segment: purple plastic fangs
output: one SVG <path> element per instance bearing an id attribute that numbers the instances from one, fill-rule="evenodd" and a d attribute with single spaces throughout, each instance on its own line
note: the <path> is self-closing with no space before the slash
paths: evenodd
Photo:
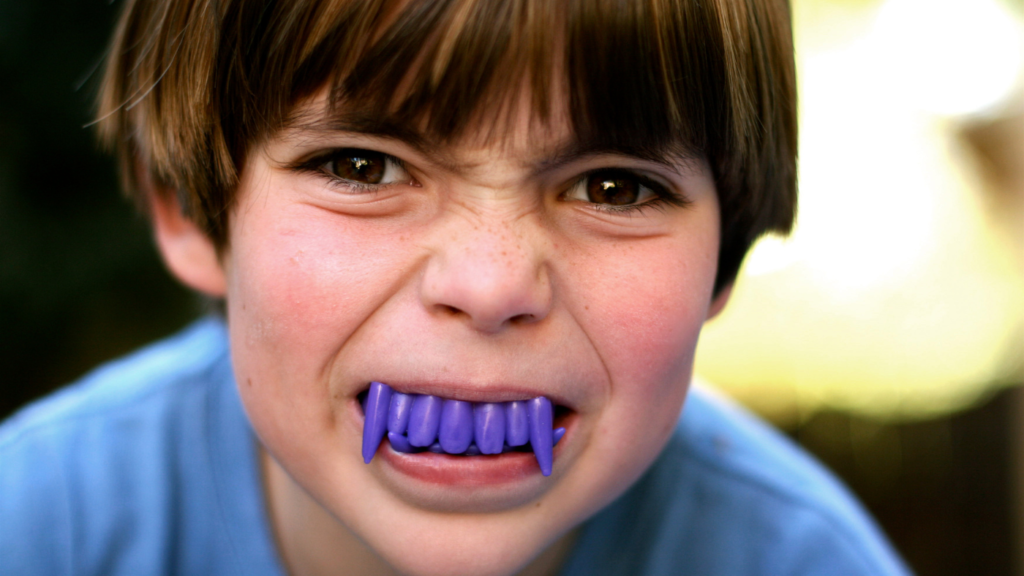
<path id="1" fill-rule="evenodd" d="M 529 448 L 533 451 L 543 475 L 551 475 L 553 461 L 553 447 L 564 436 L 565 428 L 553 429 L 553 404 L 543 396 L 529 400 L 500 403 L 475 403 L 446 399 L 430 395 L 411 395 L 395 392 L 387 385 L 379 382 L 372 382 L 364 403 L 365 416 L 362 453 L 365 462 L 370 463 L 385 435 L 394 450 L 405 453 L 428 451 L 456 455 L 490 455 Z"/>

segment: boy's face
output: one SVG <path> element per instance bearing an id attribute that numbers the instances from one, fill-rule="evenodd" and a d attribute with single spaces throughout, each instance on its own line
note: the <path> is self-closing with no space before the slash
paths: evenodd
<path id="1" fill-rule="evenodd" d="M 471 137 L 447 147 L 341 129 L 327 122 L 325 106 L 318 100 L 306 105 L 305 126 L 287 128 L 248 155 L 230 222 L 229 249 L 222 259 L 234 367 L 245 408 L 266 450 L 298 486 L 386 561 L 410 574 L 510 573 L 617 496 L 651 464 L 671 433 L 687 392 L 698 334 L 709 313 L 718 252 L 720 220 L 715 187 L 703 160 L 667 157 L 663 162 L 612 153 L 574 154 L 572 135 L 563 120 L 539 128 L 525 113 L 508 137 L 487 145 Z M 562 408 L 557 425 L 568 429 L 555 451 L 553 474 L 545 478 L 532 458 L 515 455 L 476 457 L 396 453 L 385 443 L 368 466 L 360 457 L 363 417 L 358 398 L 374 380 L 400 391 L 474 401 L 505 401 L 545 395 Z"/>

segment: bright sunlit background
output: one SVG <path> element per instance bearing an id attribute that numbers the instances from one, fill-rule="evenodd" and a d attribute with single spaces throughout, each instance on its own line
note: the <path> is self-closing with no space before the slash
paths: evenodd
<path id="1" fill-rule="evenodd" d="M 822 409 L 836 409 L 892 421 L 929 418 L 967 407 L 1009 383 L 1021 381 L 1021 353 L 1024 349 L 1024 219 L 1019 202 L 1004 202 L 963 134 L 971 127 L 1021 113 L 1024 27 L 1017 11 L 998 0 L 797 0 L 793 4 L 800 87 L 800 204 L 797 228 L 789 239 L 764 238 L 747 259 L 729 308 L 704 331 L 696 370 L 703 377 L 777 422 L 800 420 Z"/>

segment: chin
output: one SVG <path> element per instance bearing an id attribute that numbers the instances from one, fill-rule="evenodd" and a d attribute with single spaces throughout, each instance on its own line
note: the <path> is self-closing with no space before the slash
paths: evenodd
<path id="1" fill-rule="evenodd" d="M 471 518 L 452 518 L 450 523 L 442 520 L 435 524 L 436 528 L 427 533 L 413 534 L 407 543 L 391 535 L 385 548 L 378 550 L 387 562 L 401 573 L 411 576 L 505 576 L 517 573 L 539 556 L 560 537 L 561 533 L 550 533 L 547 538 L 538 538 L 538 530 L 532 530 L 512 519 L 503 522 L 493 518 L 479 522 Z"/>

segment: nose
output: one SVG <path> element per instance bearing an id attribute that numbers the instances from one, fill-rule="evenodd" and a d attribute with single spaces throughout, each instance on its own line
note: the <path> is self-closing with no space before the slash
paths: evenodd
<path id="1" fill-rule="evenodd" d="M 475 330 L 486 333 L 498 333 L 512 326 L 529 324 L 541 321 L 548 315 L 552 304 L 552 288 L 546 262 L 543 235 L 521 221 L 507 221 L 496 217 L 489 221 L 463 222 L 447 227 L 436 244 L 422 278 L 421 291 L 422 303 L 432 315 L 459 318 Z"/>

